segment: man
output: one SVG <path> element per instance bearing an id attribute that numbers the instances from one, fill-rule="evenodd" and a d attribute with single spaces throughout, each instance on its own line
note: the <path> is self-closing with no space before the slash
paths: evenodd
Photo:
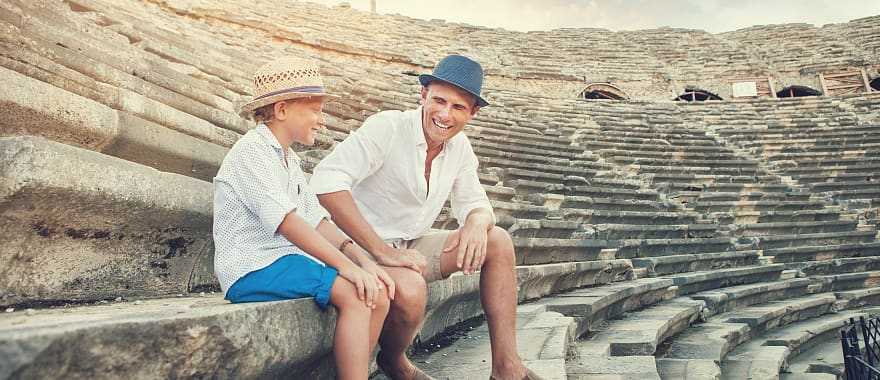
<path id="1" fill-rule="evenodd" d="M 517 303 L 514 248 L 508 232 L 495 226 L 495 218 L 487 196 L 478 179 L 478 161 L 466 136 L 460 133 L 481 107 L 489 105 L 480 95 L 483 77 L 482 68 L 477 62 L 457 54 L 442 59 L 431 75 L 420 75 L 422 106 L 414 110 L 381 112 L 369 118 L 316 167 L 310 184 L 338 226 L 383 265 L 396 284 L 396 293 L 380 339 L 381 351 L 376 359 L 381 369 L 394 379 L 429 379 L 405 357 L 405 351 L 416 335 L 425 315 L 426 283 L 442 279 L 459 270 L 470 275 L 480 270 L 480 293 L 489 328 L 492 351 L 492 377 L 498 379 L 536 379 L 535 374 L 525 368 L 516 350 L 515 324 Z M 430 233 L 430 227 L 451 195 L 452 212 L 461 226 L 458 230 Z"/>

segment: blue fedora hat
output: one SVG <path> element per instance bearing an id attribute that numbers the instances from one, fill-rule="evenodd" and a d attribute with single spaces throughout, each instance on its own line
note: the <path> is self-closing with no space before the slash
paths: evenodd
<path id="1" fill-rule="evenodd" d="M 483 78 L 483 72 L 480 64 L 466 57 L 459 55 L 449 55 L 439 62 L 435 67 L 432 74 L 425 74 L 419 75 L 419 80 L 422 86 L 426 86 L 431 82 L 435 80 L 443 81 L 458 87 L 474 96 L 478 106 L 483 107 L 490 105 L 487 101 L 480 96 Z"/>

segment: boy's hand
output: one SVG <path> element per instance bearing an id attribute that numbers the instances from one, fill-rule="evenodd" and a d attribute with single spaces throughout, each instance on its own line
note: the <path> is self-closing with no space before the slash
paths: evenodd
<path id="1" fill-rule="evenodd" d="M 357 289 L 359 299 L 364 301 L 366 305 L 372 309 L 376 307 L 374 301 L 379 288 L 378 287 L 379 281 L 375 274 L 371 274 L 362 268 L 352 264 L 347 270 L 339 271 L 340 276 L 354 284 Z"/>
<path id="2" fill-rule="evenodd" d="M 387 288 L 388 292 L 388 296 L 390 300 L 394 300 L 395 290 L 395 283 L 388 273 L 381 267 L 371 260 L 368 260 L 360 265 L 367 272 L 376 276 L 378 280 L 377 286 L 380 292 L 383 288 Z"/>

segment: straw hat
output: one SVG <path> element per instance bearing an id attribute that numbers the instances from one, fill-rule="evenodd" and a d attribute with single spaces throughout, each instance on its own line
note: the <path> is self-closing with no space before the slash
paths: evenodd
<path id="1" fill-rule="evenodd" d="M 249 116 L 251 112 L 261 107 L 285 100 L 310 97 L 331 97 L 338 98 L 338 96 L 326 94 L 318 66 L 311 60 L 299 58 L 280 58 L 267 63 L 256 71 L 253 78 L 254 90 L 253 99 L 241 106 L 239 114 L 244 117 Z"/>

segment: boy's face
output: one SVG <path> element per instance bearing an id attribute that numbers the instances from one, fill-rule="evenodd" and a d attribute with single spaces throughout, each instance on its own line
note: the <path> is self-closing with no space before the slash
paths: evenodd
<path id="1" fill-rule="evenodd" d="M 275 117 L 280 125 L 295 142 L 309 146 L 314 145 L 317 132 L 324 127 L 323 111 L 324 99 L 321 97 L 312 97 L 285 101 L 282 105 L 276 104 L 276 108 Z"/>

